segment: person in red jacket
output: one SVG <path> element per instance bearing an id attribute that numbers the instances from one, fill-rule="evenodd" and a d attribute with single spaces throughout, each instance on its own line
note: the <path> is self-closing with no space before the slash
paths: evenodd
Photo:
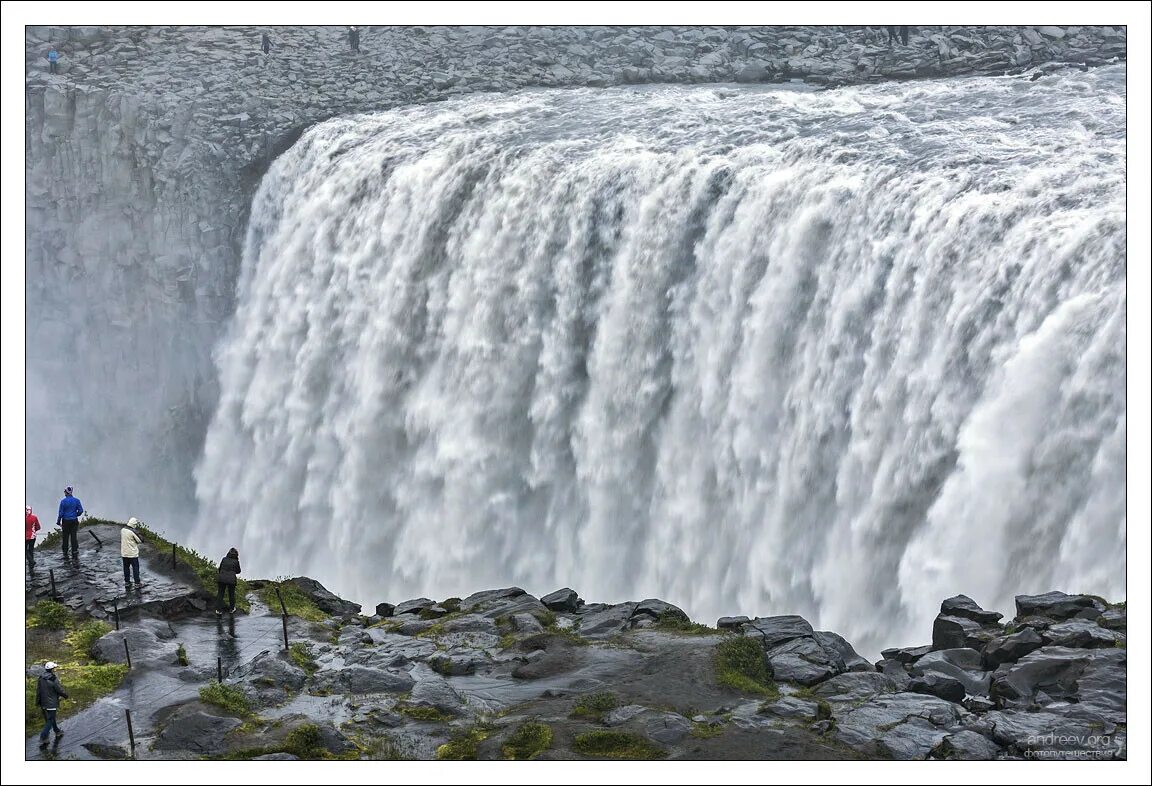
<path id="1" fill-rule="evenodd" d="M 36 533 L 40 530 L 41 526 L 38 518 L 33 514 L 33 510 L 31 506 L 26 506 L 26 547 L 27 561 L 30 568 L 34 568 L 34 552 L 36 541 Z"/>

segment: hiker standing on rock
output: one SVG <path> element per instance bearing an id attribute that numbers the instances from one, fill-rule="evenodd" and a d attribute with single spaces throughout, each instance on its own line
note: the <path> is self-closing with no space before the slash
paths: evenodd
<path id="1" fill-rule="evenodd" d="M 272 48 L 272 41 L 267 31 L 263 31 L 261 35 L 261 46 L 262 50 L 265 55 L 269 54 Z"/>
<path id="2" fill-rule="evenodd" d="M 121 552 L 125 586 L 131 585 L 133 578 L 137 585 L 140 586 L 139 551 L 141 539 L 135 530 L 139 523 L 138 519 L 131 517 L 121 532 Z M 130 567 L 132 575 L 130 577 Z"/>
<path id="3" fill-rule="evenodd" d="M 349 26 L 348 31 L 348 38 L 351 49 L 354 53 L 360 53 L 360 32 L 357 26 Z"/>
<path id="4" fill-rule="evenodd" d="M 227 553 L 226 557 L 221 560 L 218 572 L 218 593 L 216 615 L 221 615 L 225 609 L 223 602 L 226 588 L 229 596 L 229 606 L 226 610 L 230 613 L 235 613 L 235 593 L 237 578 L 241 571 L 237 548 L 231 548 Z"/>
<path id="5" fill-rule="evenodd" d="M 56 723 L 56 714 L 59 709 L 59 698 L 69 698 L 68 693 L 64 690 L 55 673 L 56 663 L 49 661 L 44 666 L 45 672 L 39 677 L 37 687 L 37 704 L 41 709 L 45 718 L 45 724 L 39 736 L 40 747 L 47 747 L 49 731 L 54 731 L 57 740 L 65 733 Z"/>
<path id="6" fill-rule="evenodd" d="M 49 65 L 49 73 L 54 74 L 58 74 L 58 64 L 59 54 L 56 48 L 52 46 L 46 55 Z"/>
<path id="7" fill-rule="evenodd" d="M 26 506 L 26 549 L 27 561 L 29 568 L 34 568 L 35 554 L 36 534 L 41 528 L 38 518 L 33 514 L 33 510 L 31 506 Z"/>
<path id="8" fill-rule="evenodd" d="M 57 524 L 62 530 L 62 548 L 64 559 L 68 558 L 69 549 L 71 545 L 73 559 L 78 559 L 78 536 L 79 518 L 84 512 L 83 506 L 79 499 L 73 496 L 73 488 L 69 486 L 64 489 L 64 495 L 59 504 Z"/>

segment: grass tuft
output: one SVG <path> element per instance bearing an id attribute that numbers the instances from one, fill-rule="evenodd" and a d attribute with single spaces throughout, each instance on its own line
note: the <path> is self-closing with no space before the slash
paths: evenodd
<path id="1" fill-rule="evenodd" d="M 775 683 L 769 678 L 763 648 L 760 642 L 752 637 L 734 636 L 717 644 L 714 659 L 714 665 L 717 682 L 740 692 L 769 697 L 779 697 L 779 690 Z"/>
<path id="2" fill-rule="evenodd" d="M 615 694 L 608 692 L 600 692 L 586 695 L 577 700 L 569 716 L 573 718 L 582 718 L 598 722 L 602 721 L 606 713 L 619 706 L 619 701 Z"/>
<path id="3" fill-rule="evenodd" d="M 287 613 L 291 616 L 310 621 L 317 622 L 327 620 L 330 616 L 317 607 L 310 597 L 294 584 L 287 582 L 274 583 L 270 582 L 260 589 L 259 596 L 262 602 L 275 612 L 279 612 L 281 608 L 276 589 L 278 585 Z"/>
<path id="4" fill-rule="evenodd" d="M 551 745 L 553 738 L 553 732 L 547 724 L 537 721 L 529 721 L 522 724 L 507 740 L 501 748 L 502 755 L 507 759 L 514 760 L 527 760 L 533 758 Z"/>
<path id="5" fill-rule="evenodd" d="M 252 711 L 248 701 L 242 690 L 235 686 L 212 682 L 199 691 L 200 700 L 205 703 L 217 706 L 234 715 L 241 717 L 247 717 L 251 715 Z"/>
<path id="6" fill-rule="evenodd" d="M 580 734 L 573 740 L 572 750 L 584 756 L 632 760 L 649 760 L 667 757 L 666 751 L 656 747 L 646 739 L 634 734 L 614 731 L 604 731 L 598 730 Z"/>
<path id="7" fill-rule="evenodd" d="M 436 755 L 437 760 L 477 760 L 477 748 L 480 743 L 489 736 L 489 730 L 478 727 L 474 727 L 465 733 L 457 736 L 437 748 Z"/>

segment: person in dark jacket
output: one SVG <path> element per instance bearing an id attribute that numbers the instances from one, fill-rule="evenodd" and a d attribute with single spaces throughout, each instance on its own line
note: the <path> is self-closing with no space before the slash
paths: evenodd
<path id="1" fill-rule="evenodd" d="M 220 616 L 225 609 L 223 604 L 225 591 L 227 589 L 229 600 L 229 605 L 226 610 L 230 613 L 235 613 L 235 593 L 237 578 L 241 571 L 237 548 L 231 548 L 225 557 L 221 560 L 218 572 L 218 593 L 216 614 Z"/>
<path id="2" fill-rule="evenodd" d="M 36 534 L 41 528 L 38 518 L 33 513 L 32 506 L 26 506 L 26 557 L 29 568 L 34 568 L 35 558 L 35 554 Z"/>
<path id="3" fill-rule="evenodd" d="M 64 489 L 64 495 L 59 504 L 57 525 L 62 527 L 62 547 L 64 558 L 68 558 L 69 549 L 70 545 L 73 558 L 78 558 L 78 535 L 79 519 L 84 513 L 84 509 L 79 499 L 73 496 L 73 488 L 69 486 Z"/>
<path id="4" fill-rule="evenodd" d="M 69 697 L 67 692 L 63 688 L 55 673 L 56 663 L 50 661 L 45 664 L 45 672 L 38 678 L 37 693 L 37 704 L 41 709 L 45 718 L 45 724 L 39 736 L 40 746 L 47 746 L 49 732 L 54 731 L 57 739 L 65 733 L 56 723 L 56 714 L 59 708 L 59 699 Z"/>
<path id="5" fill-rule="evenodd" d="M 267 31 L 261 33 L 261 46 L 262 50 L 265 55 L 269 54 L 272 48 L 272 41 Z"/>
<path id="6" fill-rule="evenodd" d="M 360 32 L 357 26 L 349 26 L 348 31 L 348 39 L 351 50 L 355 53 L 360 53 Z"/>

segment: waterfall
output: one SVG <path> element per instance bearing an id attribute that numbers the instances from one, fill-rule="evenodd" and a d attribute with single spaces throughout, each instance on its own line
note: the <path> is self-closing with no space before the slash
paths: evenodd
<path id="1" fill-rule="evenodd" d="M 314 128 L 271 166 L 254 200 L 232 324 L 215 355 L 221 394 L 196 475 L 200 511 L 193 542 L 213 554 L 237 546 L 249 574 L 310 576 L 365 605 L 518 584 L 536 595 L 570 585 L 591 601 L 664 598 L 709 624 L 722 614 L 801 614 L 867 649 L 926 641 L 940 599 L 962 592 L 1011 616 L 1013 594 L 1060 589 L 1122 597 L 1125 589 L 1125 67 L 1115 66 L 1032 81 L 1005 77 L 912 82 L 826 91 L 717 85 L 473 95 L 430 105 L 334 119 Z"/>

